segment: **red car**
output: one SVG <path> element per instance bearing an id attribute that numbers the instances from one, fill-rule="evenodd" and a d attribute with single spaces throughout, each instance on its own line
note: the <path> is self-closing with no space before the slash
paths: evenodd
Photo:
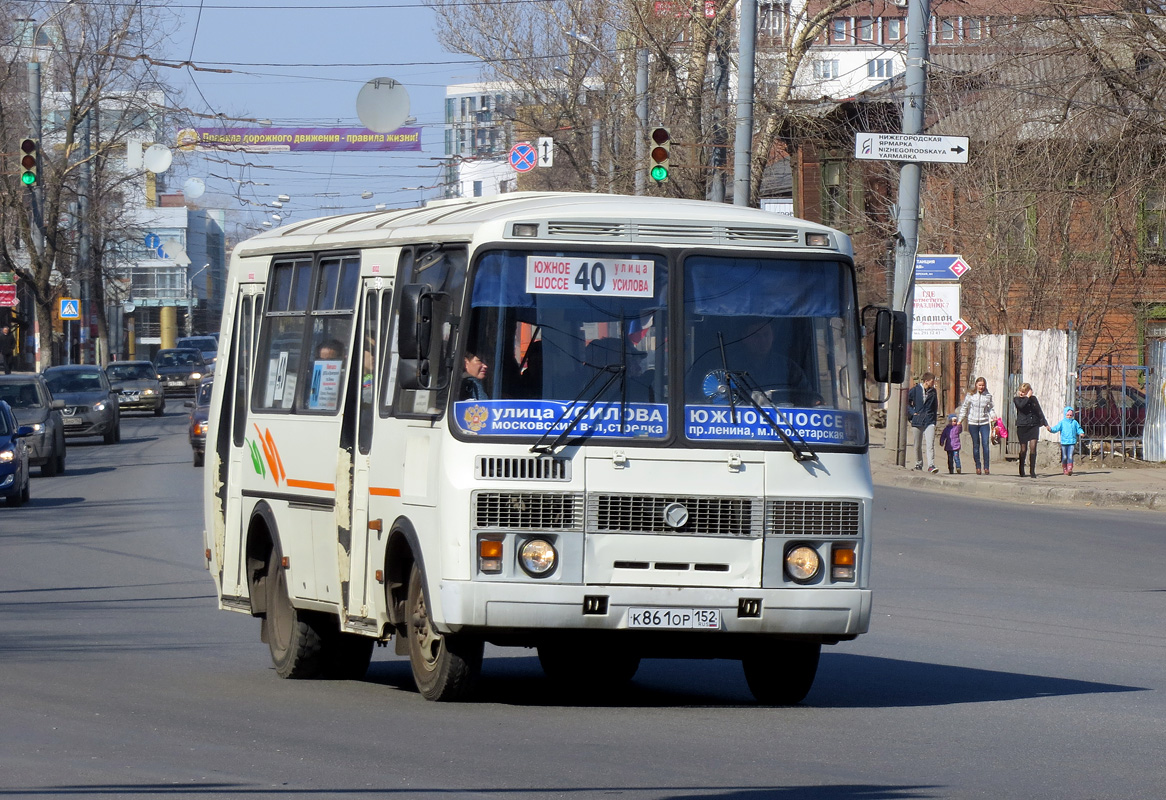
<path id="1" fill-rule="evenodd" d="M 1085 439 L 1137 439 L 1142 437 L 1146 418 L 1146 394 L 1140 387 L 1129 385 L 1086 385 L 1078 387 L 1076 416 L 1084 431 Z"/>

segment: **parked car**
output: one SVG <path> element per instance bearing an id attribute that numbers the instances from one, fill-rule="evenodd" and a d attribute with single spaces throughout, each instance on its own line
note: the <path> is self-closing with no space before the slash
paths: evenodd
<path id="1" fill-rule="evenodd" d="M 213 384 L 213 378 L 207 377 L 200 382 L 194 400 L 185 401 L 185 406 L 191 408 L 189 419 L 188 435 L 193 454 L 193 465 L 199 467 L 204 465 L 205 446 L 211 395 Z"/>
<path id="2" fill-rule="evenodd" d="M 1146 394 L 1140 387 L 1128 385 L 1083 385 L 1078 388 L 1077 408 L 1077 418 L 1085 432 L 1085 437 L 1091 439 L 1142 438 L 1146 417 Z"/>
<path id="3" fill-rule="evenodd" d="M 39 467 L 41 476 L 51 477 L 65 471 L 66 449 L 62 414 L 65 404 L 62 400 L 54 399 L 43 376 L 37 373 L 14 373 L 0 376 L 0 400 L 7 401 L 19 424 L 32 427 L 32 434 L 24 440 L 29 451 L 30 465 Z"/>
<path id="4" fill-rule="evenodd" d="M 28 448 L 25 443 L 25 439 L 32 435 L 32 428 L 28 426 L 19 426 L 8 404 L 0 399 L 0 497 L 4 498 L 8 505 L 19 506 L 30 499 L 30 472 Z"/>
<path id="5" fill-rule="evenodd" d="M 117 401 L 117 395 L 112 389 L 104 370 L 95 365 L 67 365 L 47 368 L 43 374 L 53 397 L 64 401 L 65 405 L 62 411 L 62 420 L 66 436 L 102 436 L 106 445 L 120 441 L 120 414 Z"/>
<path id="6" fill-rule="evenodd" d="M 199 350 L 188 348 L 160 349 L 154 358 L 153 363 L 164 387 L 171 390 L 189 390 L 193 393 L 201 380 L 210 371 Z"/>
<path id="7" fill-rule="evenodd" d="M 110 364 L 106 369 L 106 373 L 112 387 L 117 392 L 119 409 L 123 411 L 138 410 L 152 411 L 157 416 L 163 416 L 165 404 L 165 396 L 160 377 L 151 361 L 123 361 Z"/>
<path id="8" fill-rule="evenodd" d="M 176 348 L 185 349 L 195 349 L 199 350 L 204 360 L 212 369 L 217 357 L 218 344 L 217 339 L 209 335 L 200 336 L 181 337 L 176 340 Z"/>

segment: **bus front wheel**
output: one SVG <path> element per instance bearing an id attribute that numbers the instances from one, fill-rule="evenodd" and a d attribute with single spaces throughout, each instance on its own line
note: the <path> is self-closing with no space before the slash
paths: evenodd
<path id="1" fill-rule="evenodd" d="M 267 642 L 277 674 L 282 678 L 313 678 L 321 672 L 324 639 L 312 613 L 299 610 L 292 605 L 288 591 L 286 570 L 282 565 L 282 556 L 278 546 L 272 548 L 267 570 L 266 586 L 267 590 L 266 616 L 264 620 L 264 638 Z"/>
<path id="2" fill-rule="evenodd" d="M 814 681 L 819 662 L 821 645 L 817 643 L 799 642 L 783 642 L 758 649 L 741 660 L 748 685 L 757 702 L 769 705 L 794 705 L 800 703 L 807 695 Z"/>
<path id="3" fill-rule="evenodd" d="M 456 701 L 468 697 L 475 687 L 480 673 L 484 644 L 481 640 L 464 635 L 442 634 L 436 630 L 428 613 L 424 587 L 424 575 L 415 562 L 411 569 L 408 587 L 406 633 L 412 673 L 419 693 L 428 700 L 441 701 Z"/>

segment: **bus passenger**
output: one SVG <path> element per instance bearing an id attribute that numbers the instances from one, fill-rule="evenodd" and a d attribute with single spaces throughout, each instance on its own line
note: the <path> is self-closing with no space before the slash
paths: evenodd
<path id="1" fill-rule="evenodd" d="M 464 369 L 459 394 L 459 400 L 484 400 L 489 398 L 484 381 L 488 369 L 487 365 L 477 354 L 467 351 L 464 360 Z"/>

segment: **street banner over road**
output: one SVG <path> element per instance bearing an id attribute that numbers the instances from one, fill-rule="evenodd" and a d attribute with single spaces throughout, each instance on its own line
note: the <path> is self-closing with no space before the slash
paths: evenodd
<path id="1" fill-rule="evenodd" d="M 402 127 L 388 133 L 377 133 L 362 127 L 349 128 L 337 127 L 303 128 L 247 127 L 243 128 L 186 128 L 177 133 L 177 148 L 186 151 L 227 151 L 260 153 L 310 151 L 421 151 L 421 129 L 417 127 Z"/>
<path id="2" fill-rule="evenodd" d="M 869 133 L 857 132 L 855 136 L 855 158 L 867 160 L 882 160 L 922 162 L 967 163 L 969 141 L 967 137 L 913 134 Z"/>

